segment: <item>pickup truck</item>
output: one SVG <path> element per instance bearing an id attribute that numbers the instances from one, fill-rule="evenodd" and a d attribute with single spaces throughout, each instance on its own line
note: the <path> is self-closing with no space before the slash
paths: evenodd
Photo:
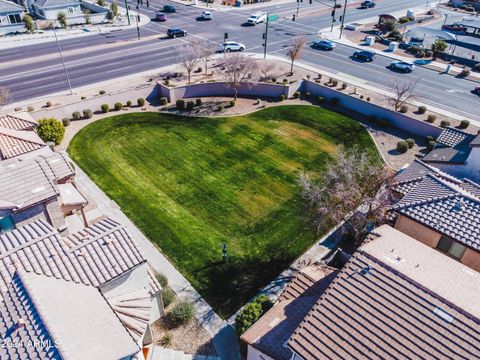
<path id="1" fill-rule="evenodd" d="M 257 24 L 265 22 L 267 20 L 266 15 L 267 14 L 259 13 L 254 13 L 256 14 L 252 14 L 247 20 L 247 23 L 253 25 L 257 25 Z"/>

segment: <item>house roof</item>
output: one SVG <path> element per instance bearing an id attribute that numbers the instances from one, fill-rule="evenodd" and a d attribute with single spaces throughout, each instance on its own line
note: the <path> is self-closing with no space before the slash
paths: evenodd
<path id="1" fill-rule="evenodd" d="M 78 0 L 37 0 L 34 4 L 42 8 L 52 8 L 63 7 L 71 5 L 80 5 L 80 1 Z"/>
<path id="2" fill-rule="evenodd" d="M 450 184 L 433 175 L 429 175 L 424 179 L 393 207 L 396 212 L 411 218 L 416 221 L 465 245 L 480 251 L 480 199 L 460 187 Z"/>
<path id="3" fill-rule="evenodd" d="M 0 0 L 0 13 L 9 13 L 20 12 L 24 11 L 23 7 L 14 3 L 10 1 L 4 0 Z"/>
<path id="4" fill-rule="evenodd" d="M 38 136 L 34 131 L 22 131 L 14 130 L 0 126 L 0 160 L 4 160 L 16 157 L 45 147 L 46 145 Z"/>
<path id="5" fill-rule="evenodd" d="M 15 211 L 25 209 L 36 204 L 41 203 L 58 196 L 59 192 L 56 183 L 73 175 L 74 171 L 64 154 L 60 153 L 52 153 L 51 155 L 43 156 L 39 156 L 33 159 L 11 163 L 0 167 L 0 200 L 9 203 L 15 204 Z"/>
<path id="6" fill-rule="evenodd" d="M 290 349 L 284 346 L 286 342 L 315 303 L 336 275 L 336 269 L 318 265 L 313 265 L 301 270 L 288 285 L 279 297 L 278 302 L 266 313 L 249 329 L 241 336 L 242 340 L 246 342 L 263 353 L 277 360 L 289 360 L 292 354 Z"/>
<path id="7" fill-rule="evenodd" d="M 375 230 L 380 237 L 362 246 L 351 258 L 320 298 L 290 339 L 288 345 L 305 360 L 324 358 L 348 358 L 352 359 L 377 358 L 480 358 L 480 311 L 477 300 L 480 296 L 480 278 L 476 272 L 396 230 L 385 225 Z"/>
<path id="8" fill-rule="evenodd" d="M 0 234 L 0 290 L 5 289 L 8 285 L 16 269 L 23 269 L 27 271 L 96 286 L 100 286 L 133 268 L 145 262 L 145 260 L 130 235 L 122 225 L 115 221 L 107 218 L 98 222 L 85 230 L 66 238 L 61 238 L 59 234 L 52 226 L 42 219 L 31 222 L 12 231 Z"/>
<path id="9" fill-rule="evenodd" d="M 10 333 L 9 337 L 13 343 L 27 343 L 41 340 L 50 342 L 51 347 L 37 346 L 1 347 L 0 352 L 1 359 L 84 359 L 93 357 L 108 360 L 115 360 L 133 355 L 140 350 L 134 340 L 129 334 L 99 290 L 94 287 L 60 279 L 19 271 L 13 276 L 12 281 L 0 304 L 0 333 L 5 334 Z M 24 324 L 19 329 L 17 324 Z"/>
<path id="10" fill-rule="evenodd" d="M 456 147 L 460 145 L 464 145 L 470 143 L 476 136 L 452 127 L 446 127 L 438 137 L 436 142 L 445 146 L 450 147 Z"/>
<path id="11" fill-rule="evenodd" d="M 468 146 L 464 146 L 459 148 L 453 148 L 445 147 L 435 148 L 422 158 L 423 162 L 446 163 L 450 163 L 463 164 L 468 158 L 472 149 Z"/>
<path id="12" fill-rule="evenodd" d="M 23 112 L 13 113 L 4 115 L 0 115 L 0 126 L 14 130 L 32 130 L 38 126 L 38 122 L 31 117 L 29 113 Z M 0 0 L 2 2 L 10 3 L 16 6 L 20 6 L 8 1 L 4 0 Z"/>

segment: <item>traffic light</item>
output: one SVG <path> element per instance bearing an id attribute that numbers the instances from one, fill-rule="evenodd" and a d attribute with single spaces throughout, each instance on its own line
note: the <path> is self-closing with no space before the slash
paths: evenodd
<path id="1" fill-rule="evenodd" d="M 314 2 L 311 0 L 309 0 L 309 4 L 312 4 Z"/>
<path id="2" fill-rule="evenodd" d="M 149 0 L 146 1 L 146 6 L 149 7 Z"/>
<path id="3" fill-rule="evenodd" d="M 294 13 L 292 16 L 292 21 L 295 22 L 296 15 Z"/>
<path id="4" fill-rule="evenodd" d="M 226 31 L 224 34 L 224 38 L 225 40 L 228 39 L 228 34 Z"/>
<path id="5" fill-rule="evenodd" d="M 265 39 L 266 35 L 264 32 L 262 38 Z"/>

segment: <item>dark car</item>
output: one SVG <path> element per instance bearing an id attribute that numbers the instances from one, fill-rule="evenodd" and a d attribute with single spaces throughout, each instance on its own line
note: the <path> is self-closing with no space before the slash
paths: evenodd
<path id="1" fill-rule="evenodd" d="M 354 52 L 353 57 L 353 58 L 369 62 L 373 61 L 375 57 L 375 53 L 371 51 L 363 50 L 361 51 Z"/>
<path id="2" fill-rule="evenodd" d="M 466 32 L 466 30 L 464 26 L 460 24 L 455 23 L 453 24 L 447 24 L 442 26 L 442 30 L 450 32 L 462 34 Z"/>
<path id="3" fill-rule="evenodd" d="M 176 8 L 174 6 L 170 5 L 165 5 L 163 8 L 163 12 L 168 13 L 174 13 L 176 12 Z"/>
<path id="4" fill-rule="evenodd" d="M 475 88 L 474 93 L 478 95 L 480 95 L 480 86 L 479 86 Z"/>
<path id="5" fill-rule="evenodd" d="M 376 5 L 374 1 L 370 0 L 365 0 L 367 1 L 362 2 L 360 6 L 363 9 L 376 7 L 374 6 Z"/>
<path id="6" fill-rule="evenodd" d="M 329 50 L 333 50 L 335 47 L 335 43 L 329 40 L 316 40 L 318 41 L 314 41 L 311 45 L 312 48 L 318 49 Z"/>
<path id="7" fill-rule="evenodd" d="M 172 28 L 167 30 L 167 36 L 171 38 L 182 37 L 187 35 L 187 31 L 182 29 L 176 28 Z"/>

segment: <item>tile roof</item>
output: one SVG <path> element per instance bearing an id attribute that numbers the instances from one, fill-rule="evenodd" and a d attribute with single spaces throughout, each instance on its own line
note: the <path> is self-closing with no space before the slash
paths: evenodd
<path id="1" fill-rule="evenodd" d="M 0 234 L 0 290 L 6 289 L 16 269 L 23 269 L 27 271 L 84 283 L 89 285 L 100 286 L 131 269 L 145 262 L 144 258 L 124 226 L 111 219 L 102 220 L 83 231 L 68 238 L 61 238 L 58 232 L 42 218 L 17 228 L 10 232 Z"/>
<path id="2" fill-rule="evenodd" d="M 288 285 L 279 297 L 278 302 L 266 313 L 249 329 L 242 335 L 241 339 L 263 353 L 277 360 L 289 360 L 292 355 L 291 350 L 284 346 L 286 342 L 311 308 L 316 302 L 336 275 L 336 269 L 318 265 L 314 265 L 300 271 Z"/>
<path id="3" fill-rule="evenodd" d="M 20 12 L 24 11 L 23 7 L 16 4 L 10 1 L 4 0 L 0 0 L 0 13 Z"/>
<path id="4" fill-rule="evenodd" d="M 51 347 L 38 346 L 1 347 L 0 352 L 1 359 L 36 359 L 85 359 L 92 358 L 117 360 L 135 354 L 140 350 L 133 338 L 131 337 L 99 290 L 94 287 L 60 279 L 19 271 L 14 276 L 0 304 L 0 333 L 5 334 L 10 333 L 9 339 L 17 343 L 22 341 L 26 344 L 41 340 L 48 341 Z M 18 328 L 18 324 L 24 324 Z"/>
<path id="5" fill-rule="evenodd" d="M 435 148 L 421 159 L 425 162 L 448 163 L 452 163 L 463 164 L 467 160 L 471 152 L 471 148 L 463 146 L 465 147 L 455 148 L 443 147 Z"/>
<path id="6" fill-rule="evenodd" d="M 453 185 L 433 175 L 429 175 L 392 207 L 395 211 L 410 218 L 469 247 L 480 250 L 480 198 L 475 197 L 471 189 L 464 189 L 459 186 Z"/>
<path id="7" fill-rule="evenodd" d="M 475 197 L 480 198 L 480 184 L 478 184 L 468 179 L 464 179 L 462 183 L 458 185 L 460 186 L 459 187 L 475 196 Z"/>
<path id="8" fill-rule="evenodd" d="M 40 156 L 33 159 L 0 165 L 0 200 L 6 202 L 16 205 L 14 210 L 18 211 L 46 201 L 50 199 L 58 197 L 59 193 L 56 182 L 64 179 L 73 176 L 74 172 L 65 155 L 61 153 L 52 153 L 51 155 L 45 156 Z"/>
<path id="9" fill-rule="evenodd" d="M 38 150 L 46 146 L 46 145 L 38 136 L 34 131 L 22 131 L 14 130 L 3 127 L 0 126 L 0 160 L 8 159 L 22 155 L 33 151 Z"/>
<path id="10" fill-rule="evenodd" d="M 71 5 L 80 5 L 80 1 L 78 0 L 37 0 L 34 4 L 40 7 L 45 8 L 63 7 Z"/>
<path id="11" fill-rule="evenodd" d="M 38 122 L 31 117 L 29 113 L 23 112 L 16 113 L 8 114 L 4 115 L 0 115 L 0 126 L 13 130 L 32 130 L 38 126 Z M 13 3 L 14 6 L 20 6 Z M 1 2 L 5 0 L 0 0 Z M 9 2 L 11 1 L 6 1 Z"/>
<path id="12" fill-rule="evenodd" d="M 456 147 L 460 145 L 465 145 L 472 141 L 475 137 L 475 135 L 462 131 L 452 127 L 446 127 L 439 136 L 436 141 L 438 143 L 448 147 Z"/>
<path id="13" fill-rule="evenodd" d="M 480 358 L 480 310 L 477 300 L 480 296 L 480 275 L 456 261 L 388 226 L 374 230 L 382 237 L 366 244 L 356 252 L 320 298 L 290 339 L 287 345 L 305 360 L 322 359 L 390 359 L 444 358 L 469 359 Z"/>

